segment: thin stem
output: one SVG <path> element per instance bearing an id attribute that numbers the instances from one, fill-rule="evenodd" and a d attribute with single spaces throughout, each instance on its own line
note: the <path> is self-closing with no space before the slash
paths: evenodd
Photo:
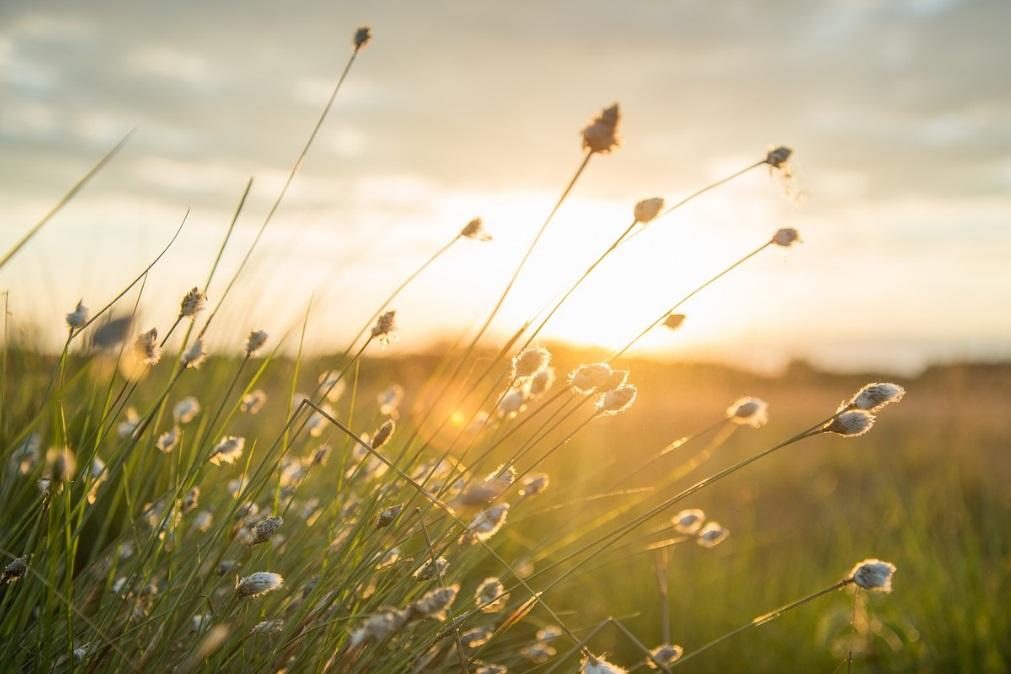
<path id="1" fill-rule="evenodd" d="M 103 169 L 127 142 L 135 130 L 131 130 L 110 150 L 81 178 L 71 188 L 42 218 L 32 226 L 12 248 L 6 252 L 0 262 L 0 270 L 82 189 L 97 173 Z"/>
<path id="2" fill-rule="evenodd" d="M 831 593 L 848 585 L 853 582 L 849 577 L 835 583 L 830 586 L 801 598 L 755 618 L 751 621 L 689 652 L 681 658 L 673 663 L 672 666 L 678 666 L 707 650 L 737 635 L 754 628 L 758 627 L 774 620 L 788 611 L 801 606 L 827 594 Z"/>

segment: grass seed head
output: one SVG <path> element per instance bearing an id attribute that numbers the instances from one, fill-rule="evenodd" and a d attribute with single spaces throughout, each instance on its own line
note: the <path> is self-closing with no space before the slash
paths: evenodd
<path id="1" fill-rule="evenodd" d="M 744 397 L 737 400 L 729 406 L 726 412 L 727 418 L 732 422 L 739 425 L 745 425 L 755 428 L 760 428 L 766 425 L 768 421 L 768 406 L 766 402 L 760 399 L 751 397 Z"/>
<path id="2" fill-rule="evenodd" d="M 547 662 L 557 654 L 557 650 L 549 644 L 544 642 L 536 642 L 522 648 L 520 651 L 521 656 L 535 664 L 542 664 Z"/>
<path id="3" fill-rule="evenodd" d="M 658 197 L 640 200 L 634 207 L 634 218 L 636 222 L 645 224 L 656 218 L 660 213 L 664 205 L 664 200 Z"/>
<path id="4" fill-rule="evenodd" d="M 576 392 L 583 395 L 589 395 L 602 388 L 607 386 L 613 374 L 611 367 L 605 362 L 580 365 L 569 374 L 569 383 Z"/>
<path id="5" fill-rule="evenodd" d="M 244 346 L 244 350 L 247 356 L 253 356 L 265 345 L 268 339 L 268 334 L 262 330 L 254 330 L 249 333 Z"/>
<path id="6" fill-rule="evenodd" d="M 173 409 L 173 416 L 176 422 L 180 424 L 186 424 L 192 421 L 201 411 L 201 407 L 198 400 L 193 396 L 187 396 L 178 402 Z"/>
<path id="7" fill-rule="evenodd" d="M 772 148 L 768 151 L 764 162 L 772 168 L 780 169 L 784 166 L 791 156 L 793 152 L 790 148 L 783 146 Z"/>
<path id="8" fill-rule="evenodd" d="M 667 316 L 664 321 L 664 326 L 672 331 L 678 329 L 684 322 L 686 317 L 684 314 L 672 313 Z"/>
<path id="9" fill-rule="evenodd" d="M 475 591 L 475 603 L 479 610 L 484 613 L 497 613 L 504 609 L 509 599 L 509 594 L 505 592 L 505 587 L 499 578 L 495 577 L 488 577 L 483 580 Z"/>
<path id="10" fill-rule="evenodd" d="M 21 556 L 13 560 L 6 565 L 0 573 L 0 585 L 6 585 L 15 582 L 24 576 L 28 569 L 28 561 L 26 556 Z"/>
<path id="11" fill-rule="evenodd" d="M 630 408 L 635 401 L 637 396 L 637 386 L 625 384 L 604 392 L 598 400 L 596 405 L 597 409 L 601 414 L 609 416 L 619 414 Z"/>
<path id="12" fill-rule="evenodd" d="M 459 591 L 459 584 L 451 585 L 437 588 L 428 592 L 411 604 L 410 610 L 413 615 L 442 621 L 446 619 L 448 610 L 454 602 Z"/>
<path id="13" fill-rule="evenodd" d="M 75 310 L 66 315 L 67 326 L 73 330 L 81 329 L 88 321 L 89 317 L 89 310 L 83 303 L 83 299 L 77 303 Z"/>
<path id="14" fill-rule="evenodd" d="M 646 664 L 649 669 L 657 669 L 661 666 L 668 667 L 683 656 L 683 648 L 675 644 L 661 644 L 650 651 L 650 656 L 646 658 Z"/>
<path id="15" fill-rule="evenodd" d="M 627 670 L 619 666 L 609 662 L 601 656 L 591 656 L 584 657 L 581 663 L 579 674 L 627 674 Z"/>
<path id="16" fill-rule="evenodd" d="M 238 581 L 236 588 L 237 594 L 241 597 L 256 597 L 277 590 L 283 586 L 284 580 L 281 575 L 273 572 L 256 572 Z"/>
<path id="17" fill-rule="evenodd" d="M 513 378 L 525 378 L 530 377 L 547 367 L 550 363 L 551 357 L 550 352 L 546 349 L 542 347 L 528 347 L 515 356 L 512 361 L 513 367 Z"/>
<path id="18" fill-rule="evenodd" d="M 392 310 L 381 313 L 371 331 L 371 336 L 380 340 L 381 343 L 388 344 L 393 337 L 393 334 L 396 328 L 396 324 L 395 320 L 396 312 Z"/>
<path id="19" fill-rule="evenodd" d="M 284 521 L 282 517 L 276 516 L 270 516 L 260 521 L 253 527 L 251 545 L 257 545 L 269 541 L 280 529 Z"/>
<path id="20" fill-rule="evenodd" d="M 138 335 L 134 343 L 134 351 L 138 359 L 146 365 L 152 366 L 158 363 L 161 357 L 161 348 L 158 342 L 158 331 L 156 327 L 151 329 Z"/>
<path id="21" fill-rule="evenodd" d="M 696 538 L 696 542 L 701 546 L 705 548 L 711 548 L 715 547 L 724 541 L 729 535 L 729 530 L 723 527 L 718 522 L 712 521 L 705 524 L 698 532 Z"/>
<path id="22" fill-rule="evenodd" d="M 193 287 L 182 299 L 180 307 L 179 318 L 193 317 L 206 307 L 207 299 L 206 294 L 197 287 Z"/>
<path id="23" fill-rule="evenodd" d="M 395 430 L 396 424 L 392 419 L 387 419 L 375 433 L 371 441 L 371 448 L 374 450 L 378 450 L 387 444 L 391 438 Z"/>
<path id="24" fill-rule="evenodd" d="M 196 369 L 200 367 L 206 359 L 207 354 L 204 348 L 203 339 L 198 337 L 184 353 L 181 359 L 184 367 Z"/>
<path id="25" fill-rule="evenodd" d="M 549 366 L 542 369 L 532 376 L 530 380 L 529 391 L 529 398 L 534 399 L 539 398 L 551 388 L 555 382 L 556 376 L 554 368 Z"/>
<path id="26" fill-rule="evenodd" d="M 799 233 L 795 228 L 781 228 L 775 232 L 771 240 L 772 244 L 783 247 L 789 247 L 801 241 Z"/>
<path id="27" fill-rule="evenodd" d="M 601 112 L 582 132 L 583 148 L 593 153 L 608 153 L 617 148 L 620 142 L 618 131 L 620 116 L 619 105 L 616 103 Z"/>
<path id="28" fill-rule="evenodd" d="M 483 227 L 483 223 L 482 219 L 478 217 L 473 219 L 464 226 L 460 233 L 461 237 L 467 238 L 479 241 L 490 241 L 492 237 Z"/>
<path id="29" fill-rule="evenodd" d="M 876 559 L 867 559 L 858 563 L 852 570 L 848 578 L 862 589 L 873 592 L 888 593 L 892 592 L 892 580 L 897 567 L 889 562 Z"/>
<path id="30" fill-rule="evenodd" d="M 465 537 L 472 541 L 477 542 L 487 541 L 497 533 L 505 524 L 510 507 L 508 503 L 500 503 L 491 506 L 478 514 L 472 521 L 468 527 Z"/>
<path id="31" fill-rule="evenodd" d="M 901 386 L 891 383 L 872 383 L 864 386 L 850 401 L 849 406 L 855 409 L 876 413 L 884 406 L 901 401 L 905 394 L 905 389 Z"/>
<path id="32" fill-rule="evenodd" d="M 361 26 L 355 32 L 353 38 L 353 43 L 356 50 L 359 50 L 368 44 L 372 38 L 371 28 L 367 26 Z"/>
<path id="33" fill-rule="evenodd" d="M 519 494 L 524 497 L 533 497 L 538 495 L 547 489 L 550 483 L 550 479 L 548 473 L 534 473 L 526 476 L 522 479 L 520 487 Z"/>
<path id="34" fill-rule="evenodd" d="M 833 418 L 824 428 L 825 431 L 845 437 L 854 437 L 859 436 L 869 431 L 872 427 L 875 421 L 875 416 L 869 412 L 859 409 L 843 411 Z"/>
<path id="35" fill-rule="evenodd" d="M 702 526 L 706 516 L 703 510 L 699 509 L 685 509 L 676 514 L 672 519 L 673 525 L 675 530 L 680 533 L 692 535 L 699 531 Z"/>
<path id="36" fill-rule="evenodd" d="M 242 455 L 245 441 L 243 437 L 235 436 L 225 436 L 213 450 L 208 460 L 215 465 L 232 464 Z"/>

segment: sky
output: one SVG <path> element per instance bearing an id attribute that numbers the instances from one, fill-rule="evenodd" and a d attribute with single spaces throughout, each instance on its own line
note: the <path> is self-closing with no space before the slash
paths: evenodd
<path id="1" fill-rule="evenodd" d="M 509 2 L 149 2 L 7 0 L 0 5 L 0 246 L 5 251 L 100 157 L 130 129 L 137 129 L 121 153 L 0 274 L 13 326 L 58 349 L 64 337 L 63 315 L 80 299 L 98 308 L 131 281 L 165 243 L 189 208 L 184 232 L 144 286 L 138 327 L 168 327 L 187 288 L 203 284 L 247 179 L 255 182 L 209 294 L 213 302 L 254 236 L 347 60 L 355 27 L 371 25 L 375 39 L 359 56 L 300 172 L 210 337 L 215 348 L 237 350 L 248 330 L 264 328 L 294 350 L 311 299 L 303 346 L 316 351 L 340 352 L 386 295 L 474 216 L 482 217 L 493 241 L 459 241 L 394 302 L 401 328 L 394 350 L 412 352 L 479 326 L 581 159 L 580 130 L 604 106 L 620 102 L 622 146 L 613 154 L 594 157 L 536 249 L 495 322 L 491 337 L 508 335 L 571 284 L 629 223 L 634 202 L 659 195 L 671 202 L 762 158 L 771 145 L 793 147 L 791 181 L 757 168 L 656 222 L 610 257 L 551 319 L 543 339 L 613 347 L 622 345 L 682 296 L 786 226 L 800 230 L 801 246 L 768 250 L 684 305 L 681 331 L 652 331 L 638 348 L 659 358 L 719 360 L 772 370 L 797 357 L 834 369 L 914 372 L 930 363 L 1011 358 L 1011 39 L 1011 4 L 1003 0 L 798 0 Z"/>

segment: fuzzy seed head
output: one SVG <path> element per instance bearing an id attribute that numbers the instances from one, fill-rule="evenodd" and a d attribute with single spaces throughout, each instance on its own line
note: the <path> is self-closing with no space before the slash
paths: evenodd
<path id="1" fill-rule="evenodd" d="M 550 479 L 548 473 L 534 473 L 526 476 L 522 479 L 520 487 L 519 494 L 524 497 L 533 497 L 538 495 L 547 489 L 550 483 Z"/>
<path id="2" fill-rule="evenodd" d="M 744 397 L 737 400 L 729 406 L 726 412 L 728 420 L 736 424 L 749 426 L 753 428 L 762 428 L 768 421 L 768 405 L 761 399 L 749 397 Z"/>
<path id="3" fill-rule="evenodd" d="M 134 350 L 138 359 L 146 365 L 151 366 L 157 364 L 161 357 L 161 348 L 158 342 L 158 332 L 156 328 L 151 329 L 138 335 L 134 344 Z"/>
<path id="4" fill-rule="evenodd" d="M 70 482 L 75 476 L 77 467 L 75 454 L 67 447 L 61 448 L 52 448 L 47 451 L 46 459 L 49 475 L 53 483 Z"/>
<path id="5" fill-rule="evenodd" d="M 207 356 L 202 338 L 197 338 L 184 353 L 181 360 L 185 368 L 199 368 L 206 359 Z"/>
<path id="6" fill-rule="evenodd" d="M 553 386 L 556 376 L 554 368 L 550 367 L 545 367 L 532 376 L 530 380 L 529 391 L 529 398 L 535 399 L 541 396 L 545 393 Z"/>
<path id="7" fill-rule="evenodd" d="M 705 514 L 703 510 L 699 509 L 688 509 L 678 512 L 672 519 L 673 525 L 675 530 L 680 533 L 692 535 L 696 533 L 701 528 L 705 518 Z"/>
<path id="8" fill-rule="evenodd" d="M 603 389 L 608 385 L 613 374 L 611 367 L 606 363 L 592 363 L 579 366 L 569 374 L 569 383 L 576 392 L 583 395 L 590 395 L 599 389 Z"/>
<path id="9" fill-rule="evenodd" d="M 611 390 L 607 391 L 601 395 L 597 402 L 596 407 L 601 414 L 610 416 L 622 413 L 632 406 L 636 399 L 637 395 L 637 386 L 625 384 Z"/>
<path id="10" fill-rule="evenodd" d="M 545 349 L 541 347 L 529 347 L 513 357 L 513 378 L 527 378 L 537 373 L 549 365 L 551 357 L 550 353 Z"/>
<path id="11" fill-rule="evenodd" d="M 6 585 L 15 582 L 25 575 L 28 569 L 27 556 L 21 556 L 13 560 L 5 566 L 0 574 L 0 585 Z"/>
<path id="12" fill-rule="evenodd" d="M 240 405 L 240 411 L 245 414 L 256 415 L 262 408 L 267 400 L 267 395 L 263 390 L 257 389 L 243 396 Z"/>
<path id="13" fill-rule="evenodd" d="M 284 581 L 283 577 L 279 574 L 271 572 L 256 572 L 240 580 L 236 587 L 237 594 L 241 597 L 255 597 L 282 588 Z"/>
<path id="14" fill-rule="evenodd" d="M 441 621 L 445 620 L 449 608 L 454 602 L 459 591 L 459 584 L 453 584 L 448 586 L 441 587 L 430 591 L 411 604 L 411 612 L 422 617 L 431 618 Z"/>
<path id="15" fill-rule="evenodd" d="M 395 311 L 391 310 L 385 312 L 379 316 L 376 323 L 371 330 L 371 337 L 381 339 L 379 340 L 388 342 L 395 329 Z"/>
<path id="16" fill-rule="evenodd" d="M 449 564 L 445 557 L 440 556 L 433 561 L 430 557 L 414 572 L 413 576 L 420 581 L 427 580 L 442 576 L 448 567 Z"/>
<path id="17" fill-rule="evenodd" d="M 197 287 L 193 287 L 184 297 L 181 302 L 180 309 L 179 318 L 192 317 L 201 311 L 206 307 L 207 299 L 206 294 Z"/>
<path id="18" fill-rule="evenodd" d="M 268 334 L 262 330 L 255 330 L 250 332 L 245 343 L 244 349 L 247 356 L 255 355 L 266 343 L 268 339 Z"/>
<path id="19" fill-rule="evenodd" d="M 214 465 L 233 464 L 242 455 L 245 441 L 243 437 L 235 436 L 225 436 L 214 449 L 208 460 Z"/>
<path id="20" fill-rule="evenodd" d="M 557 650 L 549 644 L 544 642 L 536 642 L 522 648 L 520 652 L 521 656 L 535 664 L 542 664 L 547 662 L 557 654 Z"/>
<path id="21" fill-rule="evenodd" d="M 388 443 L 392 436 L 395 429 L 395 422 L 391 419 L 389 419 L 383 423 L 373 436 L 371 443 L 372 450 L 378 450 Z"/>
<path id="22" fill-rule="evenodd" d="M 795 243 L 800 242 L 800 236 L 798 231 L 793 228 L 781 228 L 775 232 L 771 240 L 771 242 L 775 245 L 783 247 L 789 247 Z"/>
<path id="23" fill-rule="evenodd" d="M 593 153 L 607 153 L 618 147 L 620 140 L 618 134 L 618 128 L 620 120 L 619 105 L 616 103 L 601 112 L 582 132 L 583 148 Z"/>
<path id="24" fill-rule="evenodd" d="M 253 527 L 250 545 L 257 545 L 269 541 L 273 536 L 280 529 L 284 522 L 283 518 L 276 516 L 270 516 L 260 521 Z"/>
<path id="25" fill-rule="evenodd" d="M 696 542 L 701 546 L 707 548 L 712 548 L 718 545 L 729 536 L 729 530 L 723 527 L 718 522 L 712 521 L 703 526 L 699 531 L 696 538 Z"/>
<path id="26" fill-rule="evenodd" d="M 367 642 L 380 643 L 401 630 L 408 620 L 408 613 L 392 607 L 384 607 L 367 619 L 363 626 L 353 633 L 351 639 L 351 646 L 357 646 Z"/>
<path id="27" fill-rule="evenodd" d="M 649 669 L 657 669 L 661 666 L 668 667 L 683 656 L 683 648 L 675 644 L 663 644 L 658 646 L 650 651 L 650 657 L 646 658 L 646 664 Z"/>
<path id="28" fill-rule="evenodd" d="M 665 319 L 664 326 L 672 331 L 678 329 L 683 323 L 686 317 L 684 314 L 671 313 Z"/>
<path id="29" fill-rule="evenodd" d="M 83 304 L 83 300 L 80 300 L 77 304 L 75 310 L 66 315 L 66 320 L 67 324 L 71 330 L 77 330 L 81 328 L 87 323 L 89 316 L 89 309 Z"/>
<path id="30" fill-rule="evenodd" d="M 401 512 L 403 508 L 403 504 L 398 504 L 384 509 L 380 513 L 376 524 L 377 528 L 384 528 L 390 525 L 397 517 Z"/>
<path id="31" fill-rule="evenodd" d="M 380 414 L 387 416 L 395 416 L 404 397 L 404 388 L 398 384 L 394 383 L 382 391 L 377 396 L 377 403 L 379 407 Z"/>
<path id="32" fill-rule="evenodd" d="M 353 41 L 356 51 L 367 45 L 371 41 L 372 37 L 371 28 L 367 26 L 361 26 L 354 32 Z"/>
<path id="33" fill-rule="evenodd" d="M 173 416 L 176 422 L 180 424 L 186 424 L 192 421 L 198 415 L 201 410 L 199 402 L 194 396 L 188 396 L 179 401 L 173 408 Z"/>
<path id="34" fill-rule="evenodd" d="M 468 649 L 475 649 L 480 647 L 489 642 L 494 633 L 493 628 L 486 626 L 479 626 L 461 633 L 460 637 L 462 645 Z"/>
<path id="35" fill-rule="evenodd" d="M 634 208 L 634 219 L 640 223 L 648 223 L 657 217 L 663 208 L 664 202 L 663 198 L 656 197 L 639 201 Z"/>
<path id="36" fill-rule="evenodd" d="M 319 385 L 319 389 L 329 402 L 337 403 L 343 395 L 346 389 L 346 384 L 340 377 L 340 372 L 332 370 L 327 370 L 320 374 L 318 381 Z"/>
<path id="37" fill-rule="evenodd" d="M 181 509 L 183 513 L 188 513 L 199 507 L 200 490 L 199 486 L 193 486 L 181 502 Z"/>
<path id="38" fill-rule="evenodd" d="M 499 531 L 505 523 L 510 507 L 508 503 L 500 503 L 491 506 L 478 514 L 468 527 L 466 535 L 470 540 L 480 542 L 487 541 Z"/>
<path id="39" fill-rule="evenodd" d="M 167 431 L 158 436 L 156 443 L 156 448 L 163 453 L 169 453 L 173 451 L 179 442 L 181 431 L 176 425 L 169 431 Z"/>
<path id="40" fill-rule="evenodd" d="M 905 394 L 905 389 L 901 386 L 891 383 L 871 383 L 863 387 L 852 399 L 849 404 L 853 408 L 870 412 L 877 412 L 884 406 L 901 401 Z"/>
<path id="41" fill-rule="evenodd" d="M 460 233 L 461 237 L 467 238 L 479 241 L 490 241 L 492 237 L 483 227 L 483 223 L 482 219 L 478 217 L 473 219 L 464 226 Z"/>
<path id="42" fill-rule="evenodd" d="M 513 418 L 525 409 L 528 396 L 528 389 L 526 386 L 512 387 L 508 392 L 503 395 L 497 407 L 497 413 L 499 417 L 506 418 Z"/>
<path id="43" fill-rule="evenodd" d="M 854 437 L 859 436 L 869 431 L 872 427 L 875 421 L 875 416 L 869 412 L 859 409 L 842 411 L 825 426 L 825 431 L 845 437 Z"/>
<path id="44" fill-rule="evenodd" d="M 849 577 L 856 585 L 862 589 L 873 592 L 890 593 L 892 589 L 892 579 L 896 569 L 894 564 L 876 559 L 867 559 L 858 563 L 851 571 Z"/>
<path id="45" fill-rule="evenodd" d="M 481 612 L 486 613 L 497 613 L 504 609 L 509 599 L 509 594 L 505 592 L 505 587 L 499 578 L 495 577 L 489 577 L 484 579 L 478 587 L 475 593 L 475 603 Z"/>
<path id="46" fill-rule="evenodd" d="M 793 152 L 790 148 L 784 146 L 781 146 L 770 149 L 768 152 L 765 161 L 766 164 L 773 168 L 781 168 L 789 159 Z"/>

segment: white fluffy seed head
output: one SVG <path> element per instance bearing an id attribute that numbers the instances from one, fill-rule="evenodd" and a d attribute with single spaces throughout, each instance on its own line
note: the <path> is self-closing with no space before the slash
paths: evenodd
<path id="1" fill-rule="evenodd" d="M 179 318 L 192 317 L 194 316 L 205 308 L 207 300 L 206 294 L 197 287 L 193 287 L 190 291 L 188 291 L 182 300 L 180 307 Z"/>
<path id="2" fill-rule="evenodd" d="M 599 412 L 604 415 L 614 415 L 619 414 L 627 410 L 635 402 L 637 395 L 637 388 L 633 385 L 625 384 L 611 390 L 604 392 L 597 401 L 596 407 Z"/>
<path id="3" fill-rule="evenodd" d="M 208 460 L 214 465 L 233 464 L 237 459 L 241 457 L 244 447 L 244 438 L 237 436 L 225 436 L 218 444 L 212 452 Z"/>
<path id="4" fill-rule="evenodd" d="M 799 232 L 793 228 L 781 228 L 775 232 L 770 242 L 778 246 L 785 247 L 789 247 L 795 243 L 800 242 Z"/>
<path id="5" fill-rule="evenodd" d="M 710 521 L 697 532 L 696 541 L 700 546 L 707 548 L 712 548 L 718 545 L 726 539 L 729 535 L 729 530 L 723 527 L 718 522 Z"/>
<path id="6" fill-rule="evenodd" d="M 509 599 L 509 594 L 505 592 L 505 586 L 498 577 L 489 577 L 484 579 L 478 587 L 475 593 L 475 603 L 481 612 L 488 613 L 497 613 L 504 609 Z"/>
<path id="7" fill-rule="evenodd" d="M 543 368 L 531 377 L 530 381 L 529 392 L 531 398 L 538 398 L 548 391 L 553 386 L 556 376 L 555 371 L 553 367 L 548 366 Z"/>
<path id="8" fill-rule="evenodd" d="M 726 412 L 727 418 L 731 421 L 736 424 L 749 426 L 753 428 L 760 428 L 768 422 L 768 405 L 761 399 L 750 397 L 744 397 L 737 400 L 729 406 Z"/>
<path id="9" fill-rule="evenodd" d="M 646 658 L 646 664 L 649 669 L 657 669 L 659 666 L 668 667 L 683 656 L 683 648 L 675 644 L 663 644 L 656 647 L 650 651 L 650 657 Z"/>
<path id="10" fill-rule="evenodd" d="M 243 396 L 240 405 L 240 411 L 245 414 L 256 415 L 262 408 L 267 400 L 267 395 L 263 390 L 257 389 Z"/>
<path id="11" fill-rule="evenodd" d="M 75 310 L 66 315 L 66 320 L 67 324 L 73 331 L 81 328 L 87 323 L 89 316 L 89 310 L 83 303 L 83 299 L 77 303 Z"/>
<path id="12" fill-rule="evenodd" d="M 236 587 L 237 594 L 241 597 L 255 597 L 278 589 L 283 586 L 284 579 L 281 575 L 273 572 L 256 572 L 240 580 Z"/>
<path id="13" fill-rule="evenodd" d="M 611 367 L 605 363 L 592 363 L 579 366 L 569 374 L 569 383 L 576 392 L 585 395 L 591 394 L 600 386 L 604 385 L 611 374 Z"/>
<path id="14" fill-rule="evenodd" d="M 161 357 L 161 348 L 158 342 L 158 332 L 156 327 L 151 329 L 138 335 L 134 343 L 134 351 L 138 359 L 146 365 L 152 366 L 158 363 Z"/>
<path id="15" fill-rule="evenodd" d="M 257 523 L 253 528 L 250 545 L 257 545 L 269 541 L 281 527 L 284 521 L 280 516 L 270 516 Z"/>
<path id="16" fill-rule="evenodd" d="M 449 608 L 455 600 L 459 591 L 459 584 L 455 584 L 447 586 L 440 587 L 430 591 L 411 604 L 411 612 L 416 615 L 441 621 L 445 620 Z"/>
<path id="17" fill-rule="evenodd" d="M 878 559 L 866 559 L 855 565 L 848 578 L 862 589 L 875 592 L 888 593 L 892 591 L 892 579 L 896 570 L 895 565 Z"/>
<path id="18" fill-rule="evenodd" d="M 510 418 L 514 417 L 525 409 L 526 403 L 528 396 L 528 389 L 525 385 L 512 388 L 502 396 L 496 411 L 498 416 L 504 418 Z"/>
<path id="19" fill-rule="evenodd" d="M 465 535 L 472 541 L 487 541 L 499 531 L 505 523 L 507 518 L 510 507 L 508 503 L 499 503 L 491 506 L 478 514 L 469 525 Z"/>
<path id="20" fill-rule="evenodd" d="M 593 153 L 607 153 L 618 147 L 620 142 L 618 134 L 618 127 L 620 119 L 619 105 L 616 103 L 601 112 L 582 132 L 583 148 Z"/>
<path id="21" fill-rule="evenodd" d="M 673 525 L 676 531 L 685 534 L 695 534 L 701 528 L 705 518 L 705 514 L 703 510 L 699 509 L 685 509 L 676 514 L 672 519 Z"/>
<path id="22" fill-rule="evenodd" d="M 547 350 L 541 347 L 528 347 L 522 351 L 513 358 L 513 378 L 526 378 L 532 376 L 548 366 L 552 357 Z"/>
<path id="23" fill-rule="evenodd" d="M 156 443 L 156 448 L 163 453 L 169 453 L 174 450 L 180 438 L 181 431 L 178 427 L 174 427 L 169 431 L 167 431 L 158 436 Z"/>
<path id="24" fill-rule="evenodd" d="M 550 479 L 548 473 L 534 473 L 526 476 L 522 479 L 520 486 L 519 494 L 524 497 L 533 497 L 538 495 L 547 489 L 550 483 Z"/>
<path id="25" fill-rule="evenodd" d="M 250 332 L 244 346 L 245 353 L 250 356 L 255 355 L 266 343 L 268 339 L 268 334 L 262 330 L 255 330 Z"/>
<path id="26" fill-rule="evenodd" d="M 855 409 L 841 412 L 836 416 L 825 426 L 824 430 L 844 437 L 854 437 L 862 435 L 871 429 L 875 421 L 875 416 L 869 412 L 863 410 Z"/>
<path id="27" fill-rule="evenodd" d="M 182 357 L 182 362 L 184 367 L 198 369 L 206 359 L 207 354 L 204 348 L 203 339 L 198 337 L 184 353 Z"/>
<path id="28" fill-rule="evenodd" d="M 640 223 L 648 223 L 658 216 L 664 205 L 664 200 L 658 197 L 640 200 L 634 207 L 634 219 Z"/>
<path id="29" fill-rule="evenodd" d="M 849 404 L 852 408 L 872 412 L 876 412 L 886 405 L 901 401 L 905 394 L 905 390 L 902 386 L 892 383 L 872 383 L 864 386 L 852 399 Z"/>
<path id="30" fill-rule="evenodd" d="M 201 410 L 199 402 L 194 396 L 187 396 L 179 401 L 173 408 L 173 416 L 176 422 L 180 424 L 185 424 L 190 422 L 198 415 Z"/>
<path id="31" fill-rule="evenodd" d="M 392 607 L 384 607 L 370 617 L 363 626 L 353 633 L 351 639 L 351 646 L 357 646 L 366 642 L 382 642 L 403 628 L 408 619 L 408 613 Z"/>

